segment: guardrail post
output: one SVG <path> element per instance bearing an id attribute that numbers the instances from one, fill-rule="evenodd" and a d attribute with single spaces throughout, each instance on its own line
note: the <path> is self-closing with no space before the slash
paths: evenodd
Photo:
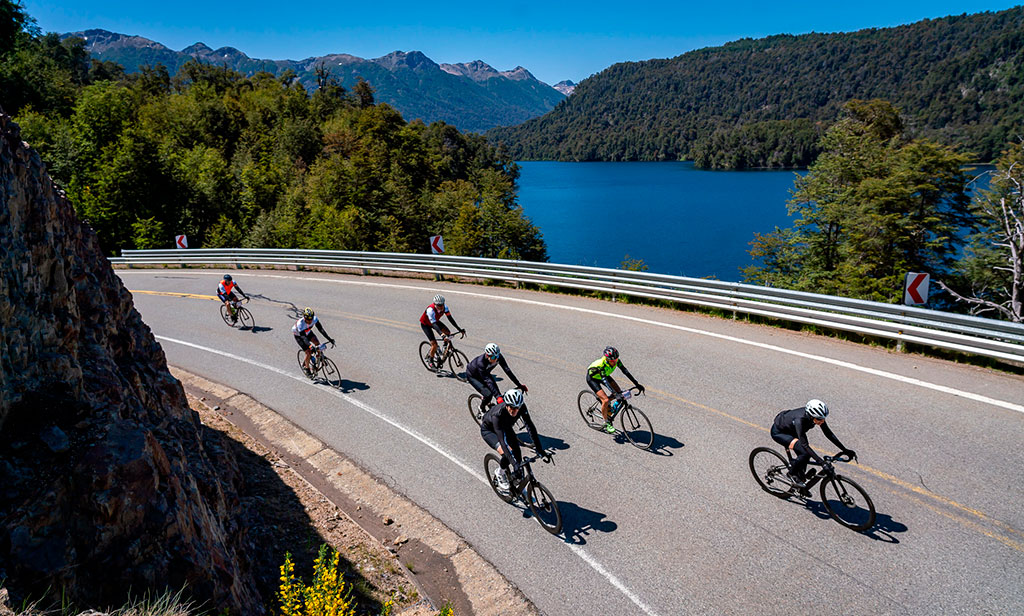
<path id="1" fill-rule="evenodd" d="M 361 271 L 361 275 L 364 276 L 368 276 L 368 269 L 364 268 L 362 268 Z"/>

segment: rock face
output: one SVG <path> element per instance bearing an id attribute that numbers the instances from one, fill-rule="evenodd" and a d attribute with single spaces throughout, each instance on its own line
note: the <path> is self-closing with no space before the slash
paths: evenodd
<path id="1" fill-rule="evenodd" d="M 240 522 L 237 492 L 242 485 L 235 460 L 217 446 L 188 407 L 181 384 L 168 373 L 164 354 L 133 306 L 132 297 L 115 276 L 90 229 L 76 219 L 72 207 L 50 179 L 37 154 L 20 140 L 18 126 L 0 111 L 0 475 L 0 574 L 15 606 L 25 597 L 62 593 L 78 607 L 122 606 L 128 592 L 185 588 L 185 595 L 213 610 L 250 614 L 264 611 L 255 592 L 244 548 L 246 525 Z"/>

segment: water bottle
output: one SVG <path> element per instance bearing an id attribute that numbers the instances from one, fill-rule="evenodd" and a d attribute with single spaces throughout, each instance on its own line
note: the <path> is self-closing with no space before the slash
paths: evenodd
<path id="1" fill-rule="evenodd" d="M 613 400 L 611 406 L 612 410 L 617 412 L 622 403 L 622 401 L 618 399 L 614 399 L 616 400 Z"/>

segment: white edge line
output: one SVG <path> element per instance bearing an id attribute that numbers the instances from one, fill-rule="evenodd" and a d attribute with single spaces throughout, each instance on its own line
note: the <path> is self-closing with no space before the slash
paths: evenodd
<path id="1" fill-rule="evenodd" d="M 840 360 L 816 355 L 718 333 L 636 317 L 586 308 L 556 304 L 534 300 L 483 294 L 449 288 L 448 293 L 492 300 L 502 300 L 622 319 L 710 337 L 791 355 L 913 385 L 991 405 L 1024 414 L 1024 405 L 997 399 L 974 393 Z M 422 290 L 428 287 L 412 285 L 343 280 L 329 278 L 264 274 L 246 274 L 257 277 L 326 282 L 345 284 Z M 153 274 L 144 270 L 116 270 L 120 272 Z M 211 275 L 221 275 L 217 272 L 193 272 Z"/>
<path id="2" fill-rule="evenodd" d="M 155 339 L 178 344 L 229 358 L 261 368 L 292 379 L 309 386 L 316 387 L 318 391 L 329 393 L 378 418 L 424 444 L 461 468 L 473 477 L 486 485 L 490 485 L 485 477 L 428 437 L 406 427 L 365 403 L 335 389 L 318 387 L 307 379 L 273 366 L 223 351 L 168 337 L 154 334 Z M 568 543 L 564 543 L 582 560 L 649 616 L 659 616 L 616 577 L 590 556 L 582 547 Z"/>

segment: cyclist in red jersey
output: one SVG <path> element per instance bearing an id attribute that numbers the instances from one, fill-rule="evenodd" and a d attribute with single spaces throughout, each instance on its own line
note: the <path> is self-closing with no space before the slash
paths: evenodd
<path id="1" fill-rule="evenodd" d="M 231 316 L 232 323 L 237 322 L 237 313 L 233 306 L 233 302 L 237 300 L 233 293 L 236 289 L 246 300 L 248 297 L 242 290 L 238 284 L 234 282 L 230 274 L 225 274 L 218 287 L 217 295 L 227 308 L 228 312 Z"/>
<path id="2" fill-rule="evenodd" d="M 434 296 L 432 304 L 428 305 L 421 316 L 420 321 L 421 327 L 431 344 L 430 349 L 430 357 L 432 361 L 436 361 L 436 354 L 438 345 L 434 334 L 434 330 L 446 336 L 451 335 L 450 330 L 441 322 L 441 318 L 446 316 L 461 334 L 465 336 L 466 330 L 459 327 L 445 303 L 445 298 L 439 294 Z"/>

